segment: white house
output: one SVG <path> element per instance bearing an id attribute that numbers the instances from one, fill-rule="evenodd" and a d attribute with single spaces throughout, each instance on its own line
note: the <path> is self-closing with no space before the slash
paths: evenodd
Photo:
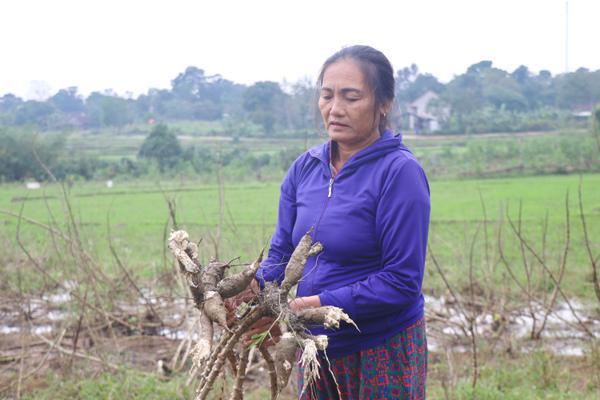
<path id="1" fill-rule="evenodd" d="M 445 106 L 435 106 L 435 102 L 439 99 L 439 95 L 432 91 L 428 91 L 422 95 L 410 104 L 408 113 L 409 115 L 409 128 L 416 133 L 429 132 L 433 132 L 438 131 L 441 127 L 442 122 L 450 116 L 450 109 Z"/>

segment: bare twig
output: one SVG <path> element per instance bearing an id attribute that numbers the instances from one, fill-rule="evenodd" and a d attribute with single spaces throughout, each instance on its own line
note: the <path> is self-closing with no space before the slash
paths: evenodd
<path id="1" fill-rule="evenodd" d="M 476 332 L 477 328 L 476 323 L 476 316 L 474 311 L 468 317 L 469 325 L 469 329 L 471 340 L 473 370 L 472 379 L 472 386 L 474 390 L 476 387 L 479 373 L 477 351 Z M 470 250 L 469 259 L 469 282 L 471 303 L 475 303 L 474 292 L 473 266 L 474 248 L 481 224 L 479 224 L 473 237 Z"/>
<path id="2" fill-rule="evenodd" d="M 249 346 L 244 346 L 240 354 L 239 365 L 238 363 L 237 370 L 236 379 L 231 393 L 230 400 L 243 400 L 243 385 L 245 378 L 246 374 L 246 370 L 248 363 L 250 348 Z"/>
<path id="3" fill-rule="evenodd" d="M 215 237 L 214 246 L 214 253 L 216 258 L 219 259 L 219 252 L 221 244 L 221 240 L 222 230 L 224 222 L 224 209 L 225 205 L 224 192 L 224 183 L 222 173 L 222 166 L 220 160 L 217 169 L 218 188 L 219 210 L 219 218 Z"/>
<path id="4" fill-rule="evenodd" d="M 429 253 L 431 259 L 433 263 L 441 277 L 447 289 L 463 315 L 463 317 L 467 315 L 466 311 L 463 306 L 462 302 L 451 286 L 445 274 L 442 269 L 433 252 L 431 245 L 428 245 Z"/>
<path id="5" fill-rule="evenodd" d="M 75 334 L 73 341 L 73 354 L 76 352 L 77 348 L 78 341 L 82 326 L 82 322 L 84 317 L 85 310 L 87 305 L 88 287 L 86 287 L 84 294 L 82 307 L 81 308 L 76 329 Z M 70 365 L 72 365 L 73 359 L 73 355 L 70 360 Z"/>
<path id="6" fill-rule="evenodd" d="M 567 296 L 562 289 L 560 282 L 535 250 L 531 246 L 523 236 L 518 231 L 513 222 L 509 217 L 509 222 L 511 227 L 518 237 L 521 242 L 527 249 L 537 260 L 542 266 L 551 279 L 553 283 L 564 300 L 575 319 L 578 321 L 580 327 L 584 330 L 586 334 L 592 338 L 596 337 L 583 322 L 578 315 Z"/>
<path id="7" fill-rule="evenodd" d="M 482 220 L 483 224 L 484 240 L 484 251 L 486 263 L 486 270 L 488 274 L 488 278 L 489 280 L 493 279 L 493 271 L 491 271 L 491 267 L 489 253 L 489 242 L 487 224 L 487 215 L 485 203 L 480 188 L 478 188 L 478 191 L 483 214 L 483 218 Z"/>
<path id="8" fill-rule="evenodd" d="M 581 175 L 579 179 L 578 192 L 579 208 L 582 225 L 584 236 L 584 241 L 586 249 L 590 262 L 592 269 L 592 279 L 596 296 L 600 303 L 600 282 L 598 274 L 598 269 L 597 265 L 598 257 L 594 257 L 591 246 L 588 234 L 586 221 L 583 208 L 582 191 L 582 179 Z M 598 136 L 597 138 L 600 147 L 600 136 Z"/>
<path id="9" fill-rule="evenodd" d="M 537 318 L 533 305 L 533 296 L 534 298 L 532 287 L 532 268 L 528 263 L 524 245 L 520 240 L 519 243 L 519 248 L 526 277 L 526 285 L 528 296 L 528 300 L 530 315 L 532 321 L 531 334 L 530 332 L 531 339 L 535 337 Z M 522 200 L 519 201 L 518 216 L 518 221 L 517 226 L 519 236 L 522 231 Z"/>
<path id="10" fill-rule="evenodd" d="M 277 376 L 275 368 L 274 361 L 269 352 L 264 346 L 259 346 L 259 350 L 265 361 L 267 365 L 269 373 L 271 393 L 271 400 L 275 400 L 278 395 Z"/>
<path id="11" fill-rule="evenodd" d="M 63 330 L 57 338 L 57 339 L 52 342 L 42 358 L 36 367 L 25 375 L 21 377 L 16 381 L 11 381 L 6 385 L 0 388 L 0 393 L 8 389 L 18 383 L 20 386 L 20 384 L 36 374 L 45 364 L 56 345 L 61 342 L 66 332 L 66 329 Z M 44 343 L 48 343 L 45 340 Z"/>
<path id="12" fill-rule="evenodd" d="M 54 346 L 58 351 L 66 355 L 70 356 L 74 356 L 91 361 L 98 363 L 113 370 L 117 370 L 120 368 L 115 364 L 111 363 L 94 356 L 78 352 L 73 352 L 70 350 L 63 347 L 56 343 Z M 36 334 L 37 337 L 48 344 L 52 346 L 53 342 L 42 335 Z"/>
<path id="13" fill-rule="evenodd" d="M 106 221 L 107 225 L 107 236 L 109 248 L 112 255 L 116 263 L 119 268 L 123 273 L 126 279 L 137 293 L 140 298 L 143 299 L 144 303 L 148 309 L 160 324 L 163 325 L 162 319 L 153 306 L 152 303 L 146 296 L 135 282 L 131 275 L 125 266 L 122 262 L 115 248 L 112 240 L 112 236 L 110 218 L 110 214 L 107 213 L 107 217 Z"/>
<path id="14" fill-rule="evenodd" d="M 521 283 L 517 278 L 513 270 L 504 253 L 504 249 L 502 237 L 503 228 L 503 219 L 501 215 L 500 219 L 497 238 L 498 248 L 501 262 L 505 267 L 511 278 L 516 284 L 522 292 L 528 295 L 528 291 Z"/>
<path id="15" fill-rule="evenodd" d="M 570 244 L 570 225 L 569 202 L 568 191 L 565 197 L 565 216 L 566 220 L 565 235 L 565 244 L 561 264 L 559 269 L 558 284 L 556 284 L 550 297 L 550 302 L 545 305 L 545 310 L 540 327 L 537 332 L 534 332 L 534 339 L 539 339 L 546 325 L 548 317 L 554 308 L 557 299 L 558 291 L 564 276 Z"/>
<path id="16" fill-rule="evenodd" d="M 38 272 L 39 272 L 56 285 L 72 295 L 81 303 L 85 303 L 82 297 L 77 292 L 66 287 L 65 284 L 54 278 L 45 268 L 44 269 L 28 250 L 21 239 L 21 227 L 22 215 L 24 204 L 22 204 L 18 217 L 16 231 L 16 238 L 17 244 Z M 136 328 L 126 321 L 114 315 L 106 313 L 106 311 L 92 303 L 87 302 L 88 306 L 95 311 L 106 316 L 110 320 L 117 322 L 133 330 Z"/>

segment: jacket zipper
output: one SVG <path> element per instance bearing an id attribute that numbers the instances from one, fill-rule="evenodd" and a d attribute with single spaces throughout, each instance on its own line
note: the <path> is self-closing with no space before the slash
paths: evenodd
<path id="1" fill-rule="evenodd" d="M 332 191 L 335 178 L 332 176 L 329 181 L 328 188 L 328 193 L 326 201 L 324 206 L 315 226 L 313 237 L 313 241 L 314 239 L 316 242 L 317 233 L 320 223 L 322 219 L 330 201 L 332 195 Z"/>
<path id="2" fill-rule="evenodd" d="M 327 208 L 330 201 L 332 195 L 333 185 L 335 180 L 334 176 L 331 176 L 329 181 L 327 199 L 315 226 L 314 232 L 312 236 L 313 236 L 313 241 L 317 242 L 317 234 L 319 226 Z M 310 287 L 310 293 L 314 293 L 314 279 L 316 272 L 317 265 L 315 265 L 315 269 L 313 272 Z"/>

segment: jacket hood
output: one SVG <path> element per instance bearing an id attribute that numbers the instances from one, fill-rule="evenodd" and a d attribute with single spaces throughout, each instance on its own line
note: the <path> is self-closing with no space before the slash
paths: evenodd
<path id="1" fill-rule="evenodd" d="M 381 135 L 381 137 L 364 149 L 355 154 L 345 163 L 343 168 L 344 170 L 356 168 L 376 158 L 379 158 L 391 152 L 396 151 L 401 149 L 408 150 L 402 142 L 402 138 L 400 134 L 394 135 L 391 130 L 385 130 Z M 309 150 L 309 154 L 313 157 L 320 160 L 326 166 L 328 166 L 329 160 L 329 147 L 332 141 L 327 141 L 321 145 L 317 145 Z"/>

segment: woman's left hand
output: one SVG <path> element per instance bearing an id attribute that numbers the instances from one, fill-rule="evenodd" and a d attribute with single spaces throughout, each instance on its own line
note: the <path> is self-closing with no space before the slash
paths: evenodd
<path id="1" fill-rule="evenodd" d="M 320 307 L 321 305 L 320 299 L 318 295 L 313 296 L 301 297 L 293 299 L 289 304 L 290 308 L 294 311 L 298 311 L 303 309 L 308 308 Z"/>

